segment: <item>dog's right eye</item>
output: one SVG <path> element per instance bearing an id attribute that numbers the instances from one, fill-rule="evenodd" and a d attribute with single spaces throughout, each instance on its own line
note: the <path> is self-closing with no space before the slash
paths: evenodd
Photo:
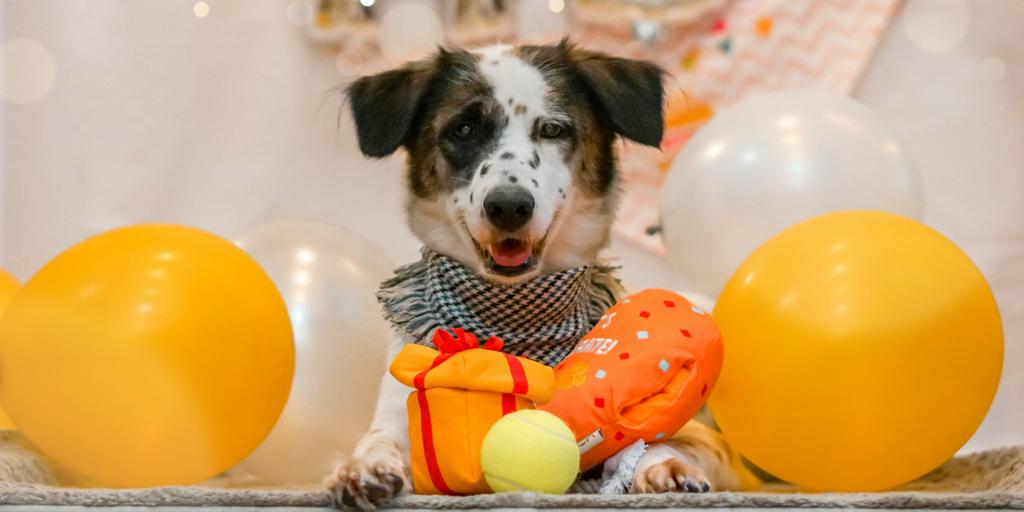
<path id="1" fill-rule="evenodd" d="M 540 132 L 541 136 L 545 138 L 552 139 L 561 137 L 563 133 L 564 129 L 560 124 L 553 122 L 546 122 L 541 125 Z"/>
<path id="2" fill-rule="evenodd" d="M 460 139 L 465 140 L 471 137 L 473 133 L 473 127 L 468 123 L 460 123 L 453 128 L 451 133 L 457 138 Z"/>

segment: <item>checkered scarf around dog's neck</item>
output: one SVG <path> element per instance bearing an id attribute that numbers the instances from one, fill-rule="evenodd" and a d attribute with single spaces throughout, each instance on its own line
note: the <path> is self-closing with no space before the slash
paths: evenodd
<path id="1" fill-rule="evenodd" d="M 619 285 L 611 267 L 594 264 L 552 273 L 515 285 L 504 285 L 488 282 L 456 261 L 424 247 L 421 260 L 397 269 L 393 278 L 383 282 L 377 294 L 386 318 L 398 330 L 406 333 L 418 344 L 428 345 L 437 328 L 461 328 L 483 340 L 496 335 L 505 342 L 503 351 L 553 366 L 569 354 L 579 339 L 586 334 L 615 302 L 613 289 Z"/>

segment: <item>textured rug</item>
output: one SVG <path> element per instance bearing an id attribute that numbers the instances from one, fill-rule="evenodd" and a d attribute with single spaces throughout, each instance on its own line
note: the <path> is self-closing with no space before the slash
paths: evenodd
<path id="1" fill-rule="evenodd" d="M 846 508 L 1024 509 L 1024 447 L 1013 447 L 977 453 L 953 459 L 931 473 L 895 491 L 880 493 L 813 493 L 783 492 L 684 494 L 607 496 L 597 495 L 545 495 L 517 493 L 463 497 L 409 496 L 396 501 L 393 506 L 399 508 L 463 509 L 484 508 L 735 508 Z M 48 461 L 36 452 L 16 433 L 0 432 L 0 505 L 152 506 L 213 507 L 247 506 L 306 507 L 329 507 L 333 505 L 328 494 L 321 489 L 273 489 L 246 487 L 225 487 L 225 481 L 215 481 L 201 486 L 122 490 L 70 488 L 57 486 L 63 479 Z"/>

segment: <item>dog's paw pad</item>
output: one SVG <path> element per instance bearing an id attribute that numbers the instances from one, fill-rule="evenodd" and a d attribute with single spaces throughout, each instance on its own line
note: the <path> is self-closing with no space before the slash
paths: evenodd
<path id="1" fill-rule="evenodd" d="M 327 478 L 325 482 L 336 504 L 348 508 L 356 508 L 364 510 L 373 510 L 390 502 L 408 488 L 405 480 L 403 464 L 384 459 L 374 461 L 357 459 L 340 465 L 332 475 Z"/>
<path id="2" fill-rule="evenodd" d="M 711 491 L 711 486 L 703 470 L 698 467 L 690 465 L 677 458 L 672 458 L 648 467 L 638 473 L 634 479 L 632 493 L 660 493 L 675 492 L 702 493 Z"/>

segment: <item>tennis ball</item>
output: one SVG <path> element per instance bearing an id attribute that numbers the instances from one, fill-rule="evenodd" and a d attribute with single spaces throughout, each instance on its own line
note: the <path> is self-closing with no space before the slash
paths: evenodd
<path id="1" fill-rule="evenodd" d="M 559 417 L 547 412 L 538 410 L 521 410 L 504 416 L 493 425 L 485 437 L 481 450 L 481 466 L 487 482 L 494 492 L 530 491 L 555 494 L 564 493 L 576 479 L 580 460 L 580 452 L 572 432 Z"/>

